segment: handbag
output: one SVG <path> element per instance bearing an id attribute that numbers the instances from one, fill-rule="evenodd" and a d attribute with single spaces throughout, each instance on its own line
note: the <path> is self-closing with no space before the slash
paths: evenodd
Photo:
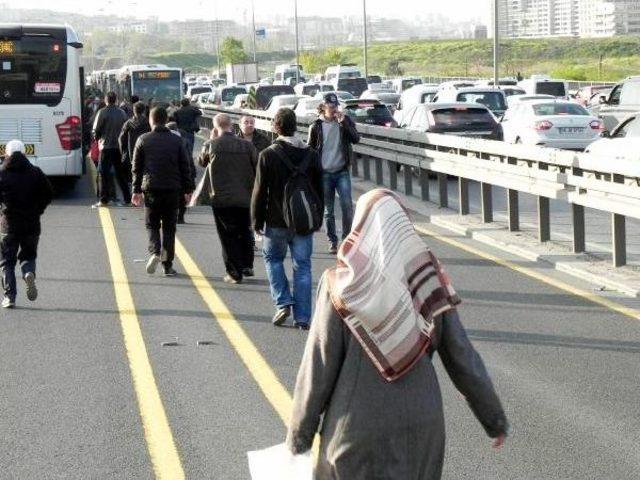
<path id="1" fill-rule="evenodd" d="M 313 461 L 310 451 L 304 454 L 296 455 L 292 454 L 284 443 L 262 450 L 248 452 L 249 467 L 252 480 L 313 480 Z"/>
<path id="2" fill-rule="evenodd" d="M 90 159 L 96 164 L 98 163 L 100 154 L 98 142 L 96 140 L 92 140 L 90 148 Z"/>

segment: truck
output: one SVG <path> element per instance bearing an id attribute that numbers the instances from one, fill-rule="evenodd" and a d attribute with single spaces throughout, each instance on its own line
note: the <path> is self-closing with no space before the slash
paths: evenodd
<path id="1" fill-rule="evenodd" d="M 258 68 L 257 63 L 241 63 L 237 64 L 226 64 L 227 80 L 227 85 L 239 84 L 238 85 L 255 83 L 259 83 Z"/>

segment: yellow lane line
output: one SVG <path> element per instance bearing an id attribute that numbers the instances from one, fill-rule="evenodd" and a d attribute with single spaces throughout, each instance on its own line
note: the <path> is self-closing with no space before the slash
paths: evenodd
<path id="1" fill-rule="evenodd" d="M 522 266 L 467 245 L 461 242 L 444 235 L 440 234 L 421 225 L 416 225 L 415 228 L 419 232 L 456 248 L 467 252 L 534 279 L 540 282 L 584 299 L 635 320 L 640 320 L 640 310 L 625 306 L 609 299 L 545 275 L 530 268 Z"/>
<path id="2" fill-rule="evenodd" d="M 153 469 L 157 479 L 181 480 L 185 478 L 183 469 L 154 376 L 135 309 L 135 307 L 114 225 L 108 209 L 102 208 L 98 210 L 108 254 L 115 294 L 125 346 L 147 445 Z"/>
<path id="3" fill-rule="evenodd" d="M 180 262 L 207 306 L 230 343 L 265 396 L 285 425 L 289 425 L 293 402 L 291 396 L 268 363 L 251 340 L 222 299 L 217 293 L 183 245 L 180 240 L 176 239 L 176 256 Z"/>

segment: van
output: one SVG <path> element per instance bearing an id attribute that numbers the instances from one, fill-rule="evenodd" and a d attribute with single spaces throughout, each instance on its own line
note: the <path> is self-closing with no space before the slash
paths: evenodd
<path id="1" fill-rule="evenodd" d="M 615 86 L 608 95 L 602 95 L 599 99 L 599 104 L 590 109 L 591 113 L 598 116 L 603 122 L 606 130 L 612 132 L 619 123 L 633 113 L 640 111 L 640 77 L 630 77 Z"/>
<path id="2" fill-rule="evenodd" d="M 325 81 L 331 82 L 335 84 L 335 80 L 341 79 L 358 78 L 362 77 L 360 70 L 355 64 L 345 64 L 341 65 L 331 66 L 326 69 L 324 77 L 325 77 Z M 366 84 L 366 78 L 365 81 Z"/>
<path id="3" fill-rule="evenodd" d="M 522 88 L 528 95 L 543 94 L 553 95 L 555 97 L 569 100 L 569 91 L 567 82 L 564 80 L 552 79 L 545 76 L 532 76 L 531 78 L 518 82 L 518 86 Z"/>
<path id="4" fill-rule="evenodd" d="M 284 64 L 276 66 L 273 85 L 290 85 L 292 86 L 300 82 L 305 82 L 305 76 L 302 65 L 290 64 Z"/>

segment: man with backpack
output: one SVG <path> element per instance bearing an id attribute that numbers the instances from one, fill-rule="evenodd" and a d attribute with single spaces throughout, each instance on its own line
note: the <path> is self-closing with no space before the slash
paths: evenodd
<path id="1" fill-rule="evenodd" d="M 322 196 L 322 167 L 318 153 L 294 136 L 297 126 L 296 115 L 291 109 L 283 108 L 276 113 L 273 122 L 273 130 L 279 136 L 274 143 L 260 154 L 251 204 L 252 225 L 257 234 L 263 235 L 263 254 L 273 301 L 277 310 L 271 322 L 276 326 L 282 325 L 293 312 L 294 327 L 308 330 L 312 311 L 312 291 L 311 258 L 313 247 L 313 233 L 321 228 L 323 207 Z M 290 249 L 293 262 L 293 294 L 283 266 L 288 249 Z"/>

